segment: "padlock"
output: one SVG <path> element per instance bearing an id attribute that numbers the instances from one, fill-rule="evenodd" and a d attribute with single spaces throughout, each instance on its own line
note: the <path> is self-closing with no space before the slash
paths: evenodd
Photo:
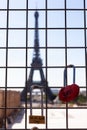
<path id="1" fill-rule="evenodd" d="M 43 114 L 43 87 L 38 85 L 33 85 L 32 87 L 31 85 L 30 94 L 30 110 L 29 123 L 40 124 L 44 124 L 45 122 L 45 116 Z M 33 89 L 40 89 L 41 93 L 41 115 L 33 115 L 32 110 L 33 109 L 32 106 L 32 93 Z"/>
<path id="2" fill-rule="evenodd" d="M 79 95 L 79 90 L 80 92 L 79 87 L 76 83 L 75 85 L 75 66 L 73 65 L 68 65 L 64 70 L 64 87 L 60 89 L 59 94 L 59 98 L 60 100 L 65 102 L 69 102 L 73 100 Z M 67 69 L 69 68 L 73 68 L 73 84 L 69 85 L 67 85 Z"/>

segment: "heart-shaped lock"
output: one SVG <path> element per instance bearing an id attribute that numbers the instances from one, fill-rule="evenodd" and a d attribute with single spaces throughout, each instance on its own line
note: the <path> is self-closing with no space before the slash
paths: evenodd
<path id="1" fill-rule="evenodd" d="M 62 90 L 59 91 L 59 98 L 61 101 L 68 102 L 73 100 L 78 96 L 79 92 L 79 87 L 76 83 L 75 85 L 75 66 L 74 65 L 70 65 L 66 67 L 73 67 L 73 84 L 69 85 L 65 85 L 67 84 L 67 68 L 65 68 L 64 73 L 64 87 L 60 89 Z"/>

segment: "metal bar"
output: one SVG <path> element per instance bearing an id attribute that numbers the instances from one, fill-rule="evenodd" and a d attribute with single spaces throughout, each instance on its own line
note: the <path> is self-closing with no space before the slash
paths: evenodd
<path id="1" fill-rule="evenodd" d="M 32 115 L 32 86 L 30 89 L 30 115 Z"/>
<path id="2" fill-rule="evenodd" d="M 69 68 L 73 68 L 73 85 L 75 82 L 75 73 L 76 75 L 75 66 L 73 65 L 67 65 L 69 66 L 65 67 L 64 72 L 64 86 L 68 85 L 67 84 L 67 69 Z"/>

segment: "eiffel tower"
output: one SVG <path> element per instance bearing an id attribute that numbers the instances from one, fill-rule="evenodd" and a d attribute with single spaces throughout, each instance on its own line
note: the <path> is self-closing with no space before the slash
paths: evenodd
<path id="1" fill-rule="evenodd" d="M 38 20 L 39 14 L 37 10 L 36 11 L 34 15 L 35 17 L 35 31 L 34 46 L 34 53 L 31 65 L 31 68 L 28 80 L 26 81 L 25 86 L 21 94 L 21 100 L 24 101 L 26 100 L 27 96 L 27 94 L 25 94 L 30 92 L 30 87 L 31 89 L 32 85 L 37 85 L 45 87 L 44 88 L 44 92 L 48 94 L 47 95 L 49 99 L 50 101 L 51 99 L 51 101 L 55 99 L 55 96 L 54 95 L 48 86 L 48 83 L 45 78 L 42 67 L 43 63 L 42 65 L 42 59 L 40 57 L 39 43 L 39 39 L 38 26 Z M 40 73 L 39 72 L 41 80 L 39 81 L 33 81 L 33 77 L 35 70 L 39 71 Z"/>

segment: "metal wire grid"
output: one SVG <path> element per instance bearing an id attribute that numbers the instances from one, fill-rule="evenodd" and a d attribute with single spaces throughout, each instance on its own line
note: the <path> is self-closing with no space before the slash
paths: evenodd
<path id="1" fill-rule="evenodd" d="M 67 0 L 64 1 L 64 9 L 57 9 L 51 8 L 53 9 L 48 9 L 48 0 L 45 0 L 45 9 L 38 9 L 38 11 L 45 11 L 45 27 L 43 28 L 39 28 L 39 30 L 45 30 L 45 47 L 40 47 L 41 49 L 45 49 L 45 61 L 46 65 L 42 68 L 45 68 L 46 72 L 46 78 L 48 82 L 47 76 L 48 78 L 48 68 L 65 68 L 63 67 L 67 66 L 67 49 L 84 49 L 85 51 L 85 66 L 76 66 L 76 68 L 85 68 L 86 72 L 85 76 L 87 77 L 87 70 L 86 68 L 87 64 L 86 55 L 87 57 L 86 50 L 86 30 L 87 32 L 86 27 L 86 10 L 87 12 L 86 5 L 86 0 L 83 0 L 84 5 L 83 9 L 73 9 L 75 8 L 71 9 L 67 9 L 66 4 L 67 6 Z M 7 92 L 7 89 L 10 88 L 17 88 L 15 87 L 10 87 L 7 85 L 8 79 L 8 69 L 10 68 L 14 68 L 12 69 L 19 68 L 17 69 L 21 68 L 25 69 L 25 78 L 27 81 L 27 76 L 28 74 L 27 69 L 31 67 L 28 67 L 28 49 L 33 49 L 33 47 L 28 47 L 28 30 L 34 30 L 34 28 L 29 28 L 28 25 L 28 12 L 34 11 L 37 9 L 29 9 L 28 5 L 29 1 L 27 0 L 26 1 L 26 9 L 9 9 L 9 6 L 10 0 L 7 0 L 7 8 L 5 9 L 0 9 L 0 11 L 5 11 L 6 13 L 6 28 L 1 27 L 0 30 L 6 30 L 6 47 L 0 47 L 0 49 L 6 50 L 6 57 L 5 66 L 0 66 L 0 69 L 5 69 L 5 92 Z M 48 29 L 51 30 L 49 29 L 54 29 L 56 30 L 60 29 L 60 30 L 64 29 L 65 31 L 65 47 L 48 47 L 48 42 L 47 44 L 48 36 Z M 69 30 L 71 29 L 76 30 L 74 29 L 84 30 L 84 43 L 85 43 L 84 47 L 71 47 L 67 46 L 67 29 Z M 8 44 L 8 40 L 9 30 L 26 30 L 26 43 L 25 47 L 9 47 Z M 8 51 L 11 49 L 22 49 L 26 50 L 26 54 L 25 59 L 26 59 L 25 66 L 21 67 L 23 66 L 8 66 Z M 47 55 L 48 49 L 56 49 L 54 48 L 59 49 L 65 49 L 65 66 L 56 66 L 58 65 L 52 66 L 48 66 L 48 62 Z M 57 10 L 62 10 L 64 11 L 65 21 L 64 20 L 65 24 L 65 26 L 64 28 L 58 27 L 60 28 L 48 28 L 47 22 L 48 17 L 48 13 L 46 12 L 51 11 L 55 11 L 53 10 L 59 11 Z M 9 11 L 26 11 L 26 27 L 24 28 L 15 28 L 17 27 L 13 28 L 9 27 Z M 75 27 L 76 28 L 67 27 L 67 17 L 66 12 L 69 11 L 75 11 L 73 10 L 83 11 L 84 13 L 84 27 L 79 27 L 81 28 Z M 56 109 L 66 109 L 66 129 L 69 129 L 68 124 L 68 104 L 66 104 L 66 107 L 62 108 L 53 108 Z M 46 129 L 50 129 L 48 127 L 48 110 L 47 99 L 46 101 Z M 27 100 L 25 103 L 26 107 L 25 112 L 25 129 L 29 129 L 27 127 Z M 82 108 L 82 107 L 77 108 L 79 107 L 73 108 L 72 107 L 69 109 L 87 109 L 87 107 Z M 86 82 L 86 86 L 83 87 L 86 88 L 86 96 L 87 94 L 87 79 Z M 7 94 L 6 93 L 5 100 L 7 96 Z M 5 113 L 7 108 L 5 107 Z M 80 88 L 83 88 L 81 85 Z M 5 101 L 5 106 L 6 106 L 6 102 Z M 26 92 L 27 94 L 27 89 Z M 51 109 L 50 107 L 49 109 Z"/>

